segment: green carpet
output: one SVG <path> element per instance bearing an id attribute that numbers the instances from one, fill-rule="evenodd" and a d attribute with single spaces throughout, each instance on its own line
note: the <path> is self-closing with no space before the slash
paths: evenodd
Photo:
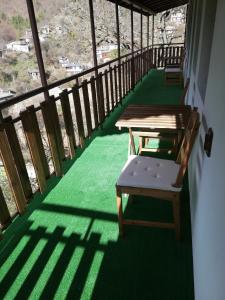
<path id="1" fill-rule="evenodd" d="M 127 157 L 128 136 L 126 131 L 119 131 L 115 129 L 114 123 L 128 103 L 177 103 L 182 91 L 180 86 L 172 86 L 166 87 L 164 83 L 163 72 L 154 70 L 149 73 L 123 101 L 123 107 L 119 106 L 104 123 L 103 129 L 96 131 L 84 150 L 78 150 L 76 159 L 65 163 L 65 175 L 62 179 L 52 178 L 49 182 L 49 188 L 45 195 L 36 195 L 29 206 L 27 213 L 23 217 L 18 217 L 5 233 L 5 237 L 0 243 L 0 299 L 47 299 L 101 299 L 105 300 L 112 299 L 161 299 L 181 300 L 194 299 L 193 292 L 192 247 L 191 241 L 188 194 L 187 183 L 182 193 L 182 234 L 183 238 L 181 242 L 176 242 L 174 232 L 170 230 L 139 227 L 126 227 L 126 235 L 123 239 L 118 238 L 117 212 L 115 198 L 115 183 L 122 167 Z M 172 220 L 172 210 L 168 202 L 145 198 L 134 199 L 134 203 L 128 206 L 124 200 L 125 214 L 134 217 L 140 217 L 144 219 L 163 220 Z"/>

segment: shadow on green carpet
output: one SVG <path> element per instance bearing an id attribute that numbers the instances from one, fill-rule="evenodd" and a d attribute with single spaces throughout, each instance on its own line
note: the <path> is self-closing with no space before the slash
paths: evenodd
<path id="1" fill-rule="evenodd" d="M 127 158 L 128 135 L 126 130 L 120 131 L 115 128 L 114 124 L 128 103 L 178 103 L 182 90 L 180 86 L 166 87 L 164 83 L 163 72 L 154 70 L 149 73 L 123 101 L 123 106 L 119 105 L 104 123 L 103 128 L 96 131 L 90 140 L 86 141 L 86 146 L 84 150 L 78 149 L 75 159 L 64 163 L 65 175 L 62 179 L 56 178 L 51 178 L 48 191 L 43 195 L 37 194 L 31 203 L 26 214 L 18 218 L 6 231 L 4 240 L 0 243 L 0 299 L 138 299 L 167 299 L 176 300 L 193 299 L 193 281 L 191 240 L 187 178 L 182 193 L 182 242 L 176 242 L 174 231 L 162 229 L 138 227 L 126 227 L 126 236 L 122 239 L 118 238 L 117 213 L 115 199 L 115 183 L 122 167 Z M 124 200 L 125 215 L 133 218 L 172 221 L 172 209 L 168 202 L 140 197 L 135 197 L 133 204 L 128 206 Z"/>

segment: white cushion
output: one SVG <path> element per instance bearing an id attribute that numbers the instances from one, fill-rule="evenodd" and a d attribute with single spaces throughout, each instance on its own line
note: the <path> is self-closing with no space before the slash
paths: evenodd
<path id="1" fill-rule="evenodd" d="M 117 186 L 135 187 L 140 188 L 149 188 L 162 190 L 169 191 L 180 191 L 182 188 L 177 188 L 172 186 L 176 181 L 177 176 L 179 171 L 180 165 L 175 163 L 174 161 L 141 156 L 131 155 L 130 156 L 122 170 L 121 174 L 117 182 Z"/>
<path id="2" fill-rule="evenodd" d="M 177 73 L 181 72 L 181 68 L 177 67 L 170 67 L 172 68 L 169 67 L 165 69 L 165 72 L 173 73 Z"/>

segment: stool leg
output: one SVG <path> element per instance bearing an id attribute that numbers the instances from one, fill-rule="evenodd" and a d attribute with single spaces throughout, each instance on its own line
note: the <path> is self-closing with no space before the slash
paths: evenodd
<path id="1" fill-rule="evenodd" d="M 117 203 L 118 215 L 119 231 L 119 235 L 122 236 L 123 236 L 124 232 L 123 219 L 122 202 L 122 196 L 121 192 L 117 189 Z"/>

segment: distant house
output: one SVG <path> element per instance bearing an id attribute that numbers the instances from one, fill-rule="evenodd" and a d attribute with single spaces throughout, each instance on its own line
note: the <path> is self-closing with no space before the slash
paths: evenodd
<path id="1" fill-rule="evenodd" d="M 38 69 L 30 69 L 32 70 L 28 70 L 28 73 L 30 77 L 34 80 L 36 80 L 40 78 L 40 74 Z"/>
<path id="2" fill-rule="evenodd" d="M 69 59 L 67 58 L 68 57 L 62 56 L 58 58 L 58 62 L 63 66 L 61 67 L 66 67 L 67 64 L 69 64 Z"/>
<path id="3" fill-rule="evenodd" d="M 7 100 L 15 96 L 16 94 L 16 92 L 10 90 L 6 90 L 0 89 L 0 102 L 6 101 Z"/>
<path id="4" fill-rule="evenodd" d="M 30 29 L 28 29 L 27 31 L 26 29 L 25 35 L 19 40 L 22 40 L 26 42 L 27 44 L 31 44 L 33 42 L 33 38 L 32 33 Z"/>
<path id="5" fill-rule="evenodd" d="M 101 46 L 96 49 L 97 57 L 98 59 L 102 59 L 105 62 L 109 60 L 110 60 L 109 55 L 109 53 L 113 50 L 115 50 L 119 47 L 115 44 L 111 44 L 107 45 Z"/>
<path id="6" fill-rule="evenodd" d="M 19 52 L 23 52 L 27 53 L 29 52 L 31 47 L 30 48 L 30 44 L 25 41 L 27 40 L 18 40 L 20 41 L 15 41 L 10 43 L 6 45 L 7 50 L 9 50 Z"/>
<path id="7" fill-rule="evenodd" d="M 65 63 L 64 65 L 64 69 L 65 68 L 67 72 L 74 73 L 79 73 L 83 71 L 83 66 L 82 68 L 79 64 L 71 63 Z"/>

